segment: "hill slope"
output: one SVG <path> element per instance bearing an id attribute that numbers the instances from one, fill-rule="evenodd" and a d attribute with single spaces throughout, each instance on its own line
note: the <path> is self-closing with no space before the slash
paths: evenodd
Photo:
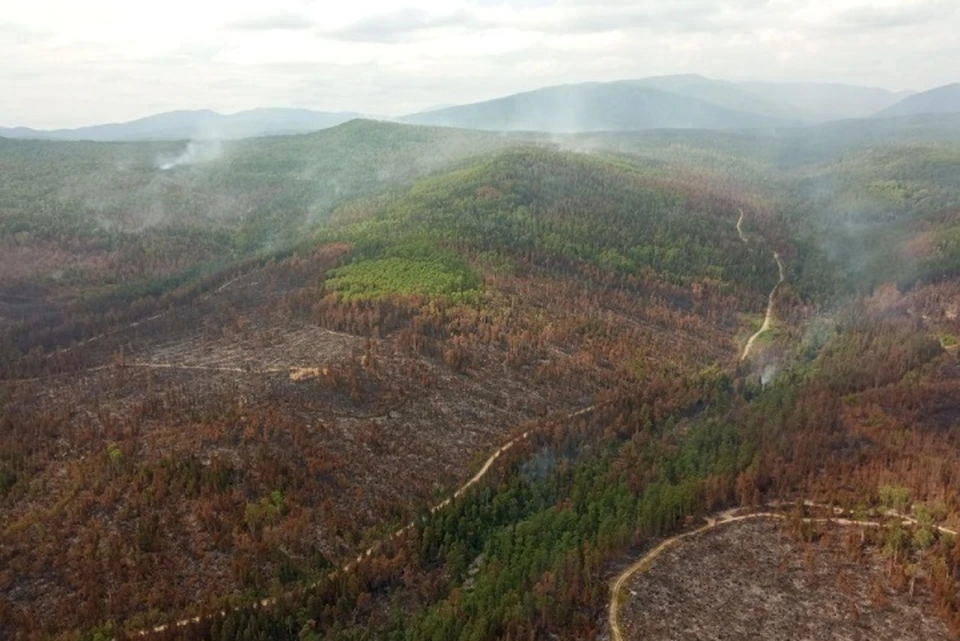
<path id="1" fill-rule="evenodd" d="M 867 116 L 900 100 L 905 94 L 882 89 L 829 83 L 731 82 L 708 78 L 694 73 L 601 83 L 590 83 L 549 87 L 493 100 L 412 114 L 401 118 L 402 122 L 494 130 L 536 130 L 556 133 L 673 128 L 729 129 L 793 125 Z"/>
<path id="2" fill-rule="evenodd" d="M 735 360 L 742 310 L 760 309 L 774 272 L 768 251 L 739 239 L 727 200 L 700 196 L 691 179 L 669 185 L 605 159 L 525 146 L 476 158 L 458 169 L 403 185 L 391 199 L 343 203 L 317 244 L 273 261 L 245 265 L 157 296 L 87 311 L 80 344 L 63 347 L 42 330 L 63 330 L 48 314 L 30 318 L 33 331 L 14 330 L 1 336 L 3 379 L 40 375 L 40 380 L 5 381 L 0 416 L 0 544 L 0 565 L 16 569 L 0 577 L 1 631 L 49 626 L 60 631 L 116 620 L 134 629 L 156 622 L 161 614 L 220 607 L 217 599 L 233 593 L 263 594 L 295 581 L 315 581 L 349 560 L 396 515 L 409 521 L 443 489 L 462 484 L 488 446 L 527 428 L 550 426 L 542 417 L 571 414 L 599 403 L 621 386 L 662 390 L 676 371 L 701 371 L 714 362 Z M 76 540 L 100 539 L 111 556 L 70 555 Z M 52 426 L 70 445 L 68 454 L 37 446 L 53 437 L 38 426 Z M 61 318 L 66 329 L 81 321 L 77 307 Z M 164 249 L 151 243 L 127 263 Z M 416 135 L 432 130 L 390 127 Z M 114 589 L 126 598 L 108 599 Z"/>
<path id="3" fill-rule="evenodd" d="M 334 202 L 383 190 L 476 154 L 508 144 L 486 133 L 404 127 L 397 124 L 358 120 L 310 134 L 231 141 L 123 143 L 42 141 L 0 139 L 0 228 L 30 230 L 40 234 L 57 233 L 67 227 L 130 232 L 163 225 L 229 226 L 233 233 L 243 233 L 244 221 L 270 227 L 260 229 L 275 241 L 301 232 L 287 223 L 323 220 Z M 281 224 L 274 213 L 288 222 Z"/>
<path id="4" fill-rule="evenodd" d="M 250 139 L 221 143 L 118 143 L 0 140 L 0 279 L 0 327 L 42 308 L 52 313 L 79 294 L 106 296 L 159 291 L 252 256 L 281 251 L 303 242 L 328 221 L 335 207 L 359 198 L 374 198 L 407 186 L 416 179 L 515 142 L 488 134 L 447 129 L 410 127 L 369 121 L 355 121 L 311 134 Z M 7 290 L 27 283 L 44 285 L 10 298 L 1 297 Z"/>
<path id="5" fill-rule="evenodd" d="M 789 113 L 808 122 L 817 122 L 870 116 L 878 110 L 893 104 L 902 98 L 907 94 L 894 92 L 885 89 L 833 83 L 793 83 L 750 81 L 737 83 L 737 86 L 751 93 L 760 99 L 789 108 Z"/>
<path id="6" fill-rule="evenodd" d="M 891 106 L 876 113 L 877 117 L 907 116 L 912 115 L 938 113 L 960 113 L 960 83 L 952 83 L 910 96 Z"/>
<path id="7" fill-rule="evenodd" d="M 21 314 L 0 331 L 0 550 L 0 635 L 122 638 L 159 623 L 204 614 L 196 623 L 155 636 L 221 640 L 599 638 L 610 595 L 604 584 L 636 553 L 720 510 L 778 499 L 799 509 L 801 497 L 861 511 L 916 508 L 917 527 L 897 521 L 874 540 L 886 550 L 877 596 L 912 585 L 960 630 L 956 588 L 960 560 L 929 522 L 960 528 L 956 488 L 960 314 L 960 145 L 932 134 L 941 116 L 762 131 L 646 131 L 531 137 L 356 121 L 318 134 L 239 141 L 206 161 L 161 170 L 154 158 L 183 151 L 182 144 L 0 141 L 0 317 Z M 242 259 L 151 289 L 115 293 L 144 275 L 204 265 L 206 253 Z M 772 299 L 776 321 L 744 363 L 737 360 L 743 341 L 756 329 L 777 275 L 776 250 L 787 274 Z M 177 215 L 137 227 L 143 208 L 159 203 Z M 853 536 L 843 545 L 849 563 L 864 563 L 863 537 Z M 486 473 L 465 492 L 452 492 L 481 469 Z M 590 151 L 563 151 L 547 139 Z M 846 588 L 831 581 L 828 599 Z M 899 290 L 892 280 L 914 274 Z"/>
<path id="8" fill-rule="evenodd" d="M 834 120 L 865 117 L 904 98 L 908 94 L 879 88 L 831 83 L 772 82 L 756 81 L 733 82 L 709 78 L 695 74 L 652 77 L 628 82 L 699 99 L 715 105 L 783 119 L 797 123 L 813 123 Z"/>
<path id="9" fill-rule="evenodd" d="M 808 114 L 794 105 L 775 98 L 771 99 L 738 83 L 709 78 L 695 74 L 662 76 L 626 81 L 624 83 L 663 91 L 700 100 L 723 108 L 755 114 L 797 124 L 810 118 Z"/>
<path id="10" fill-rule="evenodd" d="M 405 116 L 399 120 L 409 123 L 491 130 L 516 131 L 528 130 L 561 133 L 613 130 L 636 130 L 662 128 L 695 128 L 718 129 L 767 127 L 784 123 L 775 118 L 714 105 L 703 100 L 643 86 L 628 81 L 613 83 L 592 83 L 551 87 L 488 101 Z"/>

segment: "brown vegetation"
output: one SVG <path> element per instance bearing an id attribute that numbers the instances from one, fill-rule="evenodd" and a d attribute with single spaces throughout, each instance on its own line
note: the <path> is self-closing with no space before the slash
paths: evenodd
<path id="1" fill-rule="evenodd" d="M 289 582 L 316 576 L 352 557 L 399 517 L 406 519 L 469 476 L 491 445 L 523 430 L 525 421 L 575 410 L 638 380 L 652 381 L 734 357 L 730 328 L 738 324 L 734 297 L 700 285 L 695 292 L 568 263 L 561 272 L 522 261 L 510 275 L 487 271 L 485 292 L 478 304 L 458 305 L 412 296 L 398 296 L 377 301 L 344 301 L 322 291 L 323 272 L 338 263 L 346 248 L 330 245 L 261 267 L 253 265 L 120 316 L 90 316 L 75 346 L 62 344 L 71 331 L 46 324 L 21 335 L 21 340 L 48 347 L 10 366 L 3 389 L 0 446 L 7 455 L 3 471 L 13 482 L 2 500 L 0 605 L 19 629 L 57 631 L 122 619 L 135 628 L 166 612 L 191 612 L 238 592 L 268 593 Z"/>

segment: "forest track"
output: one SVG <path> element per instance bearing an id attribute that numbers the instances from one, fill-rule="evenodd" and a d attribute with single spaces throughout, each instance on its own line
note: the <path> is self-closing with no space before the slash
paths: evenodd
<path id="1" fill-rule="evenodd" d="M 146 318 L 139 319 L 115 328 L 110 329 L 66 347 L 60 348 L 45 354 L 43 358 L 48 360 L 58 355 L 69 352 L 125 331 L 164 317 L 178 310 L 180 306 L 173 305 Z M 208 300 L 248 274 L 248 272 L 242 272 L 222 284 L 214 291 L 205 293 L 187 305 L 197 305 Z"/>
<path id="2" fill-rule="evenodd" d="M 296 367 L 256 369 L 231 366 L 205 365 L 190 365 L 162 362 L 157 363 L 137 362 L 123 364 L 119 367 L 124 367 L 148 369 L 162 369 L 186 371 L 197 371 L 218 372 L 237 373 L 260 374 L 262 375 L 280 373 L 287 373 L 291 374 L 304 368 Z"/>
<path id="3" fill-rule="evenodd" d="M 788 519 L 791 515 L 781 512 L 757 512 L 737 515 L 735 509 L 729 509 L 707 518 L 707 524 L 697 529 L 675 535 L 661 542 L 616 576 L 611 583 L 608 620 L 611 641 L 627 641 L 619 624 L 620 594 L 625 584 L 636 574 L 648 570 L 661 554 L 684 539 L 695 537 L 719 526 L 756 518 Z M 886 525 L 879 521 L 859 521 L 849 517 L 849 514 L 826 505 L 804 500 L 802 504 L 806 507 L 824 508 L 834 511 L 835 517 L 807 517 L 800 519 L 804 523 L 829 523 L 841 526 L 858 526 L 868 528 L 878 528 Z M 893 510 L 889 510 L 883 515 L 901 520 L 902 525 L 917 525 L 916 519 Z M 933 525 L 941 533 L 956 536 L 957 531 L 938 525 Z M 772 504 L 768 507 L 783 507 L 785 504 Z"/>
<path id="4" fill-rule="evenodd" d="M 489 456 L 478 471 L 468 480 L 456 489 L 450 496 L 430 507 L 429 511 L 432 514 L 445 508 L 479 482 L 486 476 L 500 456 L 518 443 L 527 439 L 538 430 L 532 429 L 526 431 L 502 445 Z M 356 568 L 363 560 L 381 549 L 386 543 L 399 538 L 415 527 L 415 522 L 409 522 L 364 550 L 354 559 L 327 574 L 327 578 L 333 578 L 339 573 L 348 573 Z M 138 631 L 134 634 L 139 637 L 162 633 L 170 629 L 175 629 L 198 623 L 212 616 L 223 616 L 228 613 L 225 609 L 214 615 L 196 616 L 182 619 L 170 624 L 164 624 Z M 590 414 L 613 401 L 600 402 L 567 414 L 560 418 L 546 423 L 544 426 L 552 425 L 558 420 L 568 420 Z M 278 597 L 271 597 L 260 600 L 256 605 L 262 608 L 271 607 L 277 603 Z M 306 586 L 308 589 L 317 583 Z"/>
<path id="5" fill-rule="evenodd" d="M 779 278 L 777 283 L 770 292 L 768 296 L 768 301 L 763 322 L 761 326 L 754 334 L 750 336 L 741 354 L 739 361 L 741 362 L 747 359 L 756 341 L 759 337 L 770 329 L 773 323 L 776 292 L 785 280 L 785 271 L 783 262 L 778 252 L 772 251 L 773 256 L 776 262 L 778 269 Z M 739 209 L 739 217 L 736 224 L 736 228 L 741 240 L 744 244 L 748 244 L 748 240 L 742 230 L 742 223 L 744 219 L 744 213 L 742 209 Z"/>
<path id="6" fill-rule="evenodd" d="M 109 369 L 121 370 L 126 368 L 133 369 L 148 369 L 186 371 L 197 371 L 231 373 L 238 374 L 264 375 L 284 373 L 292 377 L 298 372 L 308 368 L 301 366 L 278 367 L 259 369 L 231 366 L 209 365 L 194 365 L 163 362 L 154 363 L 136 361 L 119 364 L 115 363 L 96 366 L 81 370 L 64 372 L 42 376 L 1 381 L 14 384 L 23 383 L 39 382 L 51 379 L 90 374 Z"/>
<path id="7" fill-rule="evenodd" d="M 533 434 L 535 430 L 528 430 L 497 448 L 485 461 L 475 474 L 445 499 L 430 507 L 430 514 L 445 508 L 479 482 L 487 475 L 501 455 Z M 328 574 L 329 579 L 341 572 L 349 573 L 366 558 L 378 551 L 388 542 L 399 538 L 415 527 L 415 522 L 409 522 L 365 549 L 354 559 Z M 704 528 L 669 539 L 656 548 L 652 557 L 650 553 L 621 575 L 614 588 L 615 596 L 622 585 L 643 563 L 652 561 L 655 556 L 678 540 L 717 525 L 713 523 Z M 748 342 L 741 359 L 746 357 L 757 337 L 768 329 L 772 321 L 773 301 L 776 290 L 784 280 L 784 270 L 782 262 L 777 252 L 773 252 L 780 274 L 779 282 L 769 294 L 766 316 L 763 326 Z M 285 371 L 275 367 L 269 370 L 253 371 L 229 367 L 180 366 L 170 363 L 133 363 L 134 366 L 164 369 L 210 369 L 222 371 L 254 373 L 271 373 Z M 207 617 L 195 616 L 137 632 L 138 636 L 164 632 L 171 628 L 177 628 L 200 622 Z M 566 415 L 560 420 L 568 420 L 590 414 L 609 402 L 594 404 Z M 748 240 L 741 230 L 745 212 L 741 208 L 736 227 L 741 240 L 747 245 Z M 270 607 L 277 602 L 277 597 L 269 597 L 258 602 L 259 607 Z M 611 622 L 616 614 L 616 599 L 613 599 L 611 607 Z M 623 640 L 618 629 L 614 628 L 617 641 Z M 234 279 L 221 287 L 218 292 L 232 283 Z M 737 521 L 749 517 L 731 517 Z M 219 615 L 225 615 L 227 611 L 220 611 Z"/>

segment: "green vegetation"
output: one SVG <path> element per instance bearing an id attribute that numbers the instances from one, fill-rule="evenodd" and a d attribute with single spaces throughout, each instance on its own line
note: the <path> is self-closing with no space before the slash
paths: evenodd
<path id="1" fill-rule="evenodd" d="M 614 448 L 612 454 L 574 466 L 554 452 L 539 452 L 537 457 L 564 463 L 545 476 L 524 473 L 536 460 L 518 468 L 494 493 L 488 490 L 422 526 L 420 544 L 427 563 L 440 562 L 454 577 L 452 588 L 455 595 L 432 606 L 408 629 L 412 639 L 471 638 L 495 638 L 537 628 L 537 620 L 548 629 L 587 629 L 604 598 L 584 585 L 585 595 L 569 591 L 581 576 L 599 584 L 603 556 L 650 538 L 672 531 L 686 517 L 708 510 L 704 481 L 709 477 L 735 477 L 750 456 L 750 449 L 740 449 L 734 429 L 708 420 L 698 425 L 689 438 L 669 447 L 652 443 L 644 448 L 631 441 Z M 650 465 L 640 491 L 622 470 L 630 463 Z M 467 591 L 454 589 L 463 583 L 471 559 L 484 558 Z"/>
<path id="2" fill-rule="evenodd" d="M 483 134 L 357 121 L 313 134 L 226 142 L 207 160 L 166 170 L 158 169 L 158 159 L 180 154 L 182 143 L 65 143 L 0 139 L 0 238 L 21 247 L 36 246 L 35 254 L 42 257 L 52 243 L 69 246 L 74 263 L 52 286 L 91 289 L 94 296 L 116 295 L 123 299 L 158 295 L 251 256 L 267 256 L 292 249 L 328 222 L 332 210 L 344 203 L 401 189 L 416 179 L 491 150 L 510 145 L 513 141 Z M 45 264 L 37 266 L 31 278 L 50 273 Z M 98 258 L 105 255 L 111 258 L 106 264 Z"/>
<path id="3" fill-rule="evenodd" d="M 693 216 L 677 193 L 666 195 L 648 181 L 649 192 L 637 188 L 638 176 L 661 177 L 696 168 L 765 194 L 793 227 L 798 259 L 791 262 L 794 286 L 809 299 L 866 288 L 899 277 L 902 286 L 951 274 L 960 266 L 954 231 L 940 231 L 929 256 L 903 255 L 901 248 L 928 219 L 957 201 L 960 158 L 953 142 L 935 142 L 938 122 L 905 124 L 884 134 L 902 143 L 871 148 L 877 132 L 855 128 L 839 132 L 828 126 L 773 137 L 760 133 L 674 131 L 570 136 L 571 145 L 593 151 L 593 156 L 567 154 L 558 167 L 542 172 L 545 150 L 510 152 L 441 178 L 425 181 L 403 196 L 404 189 L 422 177 L 494 151 L 524 144 L 525 138 L 357 121 L 309 135 L 227 142 L 218 158 L 161 172 L 156 159 L 183 151 L 176 143 L 64 143 L 0 140 L 0 236 L 40 240 L 84 239 L 89 251 L 119 252 L 128 264 L 144 253 L 163 262 L 141 267 L 141 275 L 113 273 L 105 284 L 133 286 L 149 296 L 169 286 L 153 278 L 195 279 L 197 264 L 225 266 L 248 255 L 292 247 L 325 225 L 337 206 L 380 194 L 393 194 L 395 202 L 380 216 L 398 223 L 379 232 L 421 233 L 491 249 L 536 247 L 631 274 L 646 267 L 684 279 L 697 275 L 731 281 L 739 261 L 728 244 L 714 245 L 709 220 Z M 69 273 L 77 285 L 94 277 L 86 266 Z M 615 219 L 607 215 L 612 206 L 621 212 Z M 896 126 L 882 121 L 877 129 Z"/>
<path id="4" fill-rule="evenodd" d="M 107 454 L 110 459 L 114 464 L 118 464 L 122 463 L 123 459 L 123 453 L 119 446 L 116 442 L 111 441 L 107 443 L 106 450 Z"/>
<path id="5" fill-rule="evenodd" d="M 452 250 L 471 257 L 479 254 L 509 262 L 511 255 L 534 255 L 545 263 L 583 262 L 617 273 L 632 275 L 654 275 L 679 285 L 699 279 L 746 284 L 762 291 L 776 282 L 776 275 L 768 269 L 769 253 L 758 245 L 744 246 L 729 223 L 717 224 L 716 213 L 688 206 L 682 193 L 672 193 L 646 180 L 642 172 L 622 169 L 606 159 L 536 148 L 507 151 L 463 169 L 416 183 L 407 195 L 390 203 L 373 217 L 324 234 L 324 238 L 354 243 L 363 259 L 338 273 L 332 285 L 349 296 L 362 292 L 377 296 L 389 293 L 449 293 L 474 288 L 473 279 L 448 257 Z M 405 252 L 411 244 L 424 256 L 402 256 L 403 260 L 387 260 Z"/>
<path id="6" fill-rule="evenodd" d="M 956 234 L 949 220 L 943 220 L 944 214 L 960 204 L 960 147 L 954 144 L 930 143 L 890 146 L 853 153 L 805 169 L 798 175 L 793 187 L 795 206 L 785 209 L 787 222 L 796 227 L 798 237 L 807 237 L 806 243 L 823 249 L 841 277 L 839 283 L 844 291 L 867 291 L 884 282 L 897 282 L 902 289 L 908 289 L 919 282 L 931 282 L 957 273 L 960 268 L 960 253 L 954 249 L 953 238 Z M 817 286 L 809 282 L 811 296 L 819 294 Z M 933 237 L 923 242 L 924 235 Z"/>
<path id="7" fill-rule="evenodd" d="M 396 256 L 379 259 L 361 260 L 332 272 L 326 285 L 347 299 L 360 298 L 379 298 L 393 294 L 436 296 L 446 296 L 459 301 L 477 291 L 477 278 L 466 265 L 451 256 L 443 256 L 432 259 L 405 258 Z"/>
<path id="8" fill-rule="evenodd" d="M 243 517 L 244 524 L 248 527 L 255 538 L 259 539 L 262 535 L 265 526 L 277 523 L 287 509 L 282 491 L 274 490 L 269 497 L 262 497 L 256 502 L 246 504 Z"/>
<path id="9" fill-rule="evenodd" d="M 309 135 L 254 139 L 224 143 L 220 152 L 208 160 L 164 171 L 157 168 L 158 158 L 179 153 L 182 143 L 57 143 L 0 139 L 0 172 L 6 178 L 0 188 L 0 230 L 5 232 L 28 231 L 45 237 L 109 231 L 131 231 L 175 224 L 231 230 L 235 246 L 246 251 L 289 241 L 326 219 L 332 206 L 348 198 L 377 193 L 470 156 L 506 144 L 496 136 L 357 121 Z"/>
<path id="10" fill-rule="evenodd" d="M 262 617 L 239 610 L 213 625 L 212 638 L 246 638 L 240 630 L 262 631 L 273 638 L 322 638 L 320 633 L 340 639 L 401 638 L 416 640 L 475 639 L 547 635 L 565 630 L 577 635 L 591 629 L 607 597 L 602 580 L 606 560 L 675 529 L 684 519 L 713 509 L 730 487 L 754 456 L 755 447 L 740 440 L 736 428 L 715 416 L 703 416 L 680 437 L 673 417 L 659 423 L 651 418 L 658 409 L 638 400 L 618 414 L 606 414 L 598 420 L 620 426 L 600 439 L 591 427 L 571 425 L 564 443 L 540 443 L 529 457 L 514 457 L 498 483 L 474 489 L 447 509 L 423 515 L 411 537 L 384 566 L 391 568 L 378 580 L 377 595 L 389 602 L 389 621 L 370 616 L 371 595 L 352 591 L 351 582 L 323 581 L 307 593 L 293 611 L 289 603 Z M 690 402 L 719 403 L 730 398 L 729 379 L 715 373 L 689 381 L 693 395 Z M 402 558 L 409 568 L 434 576 L 430 592 L 405 584 L 394 563 Z"/>
<path id="11" fill-rule="evenodd" d="M 884 506 L 904 513 L 909 508 L 911 493 L 909 488 L 897 486 L 884 485 L 877 489 L 880 502 Z"/>

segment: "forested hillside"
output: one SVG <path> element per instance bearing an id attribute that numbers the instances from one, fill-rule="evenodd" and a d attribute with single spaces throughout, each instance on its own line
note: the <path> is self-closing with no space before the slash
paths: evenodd
<path id="1" fill-rule="evenodd" d="M 38 312 L 48 315 L 71 310 L 69 339 L 78 340 L 99 330 L 84 325 L 83 317 L 119 298 L 128 302 L 143 296 L 153 297 L 251 258 L 286 252 L 324 225 L 335 207 L 354 198 L 386 195 L 420 177 L 470 157 L 505 145 L 509 142 L 485 135 L 357 121 L 315 134 L 219 143 L 64 143 L 0 140 L 0 289 L 0 325 L 24 319 L 28 328 Z M 40 326 L 50 329 L 49 315 Z"/>
<path id="2" fill-rule="evenodd" d="M 177 613 L 217 607 L 225 599 L 275 593 L 340 565 L 402 514 L 408 518 L 450 488 L 488 447 L 523 428 L 601 403 L 641 384 L 666 385 L 678 374 L 734 360 L 747 325 L 742 313 L 758 311 L 777 273 L 766 249 L 740 241 L 735 227 L 737 206 L 755 210 L 746 195 L 719 182 L 671 183 L 652 173 L 607 160 L 514 142 L 515 149 L 489 154 L 408 186 L 396 179 L 385 193 L 363 192 L 336 205 L 312 242 L 299 241 L 284 253 L 252 257 L 133 299 L 110 297 L 11 326 L 5 358 L 4 451 L 5 560 L 17 573 L 6 585 L 5 610 L 24 628 L 58 632 L 116 621 L 131 630 Z M 77 550 L 76 563 L 59 564 L 53 590 L 46 586 L 41 569 L 69 555 Z"/>
<path id="3" fill-rule="evenodd" d="M 237 142 L 195 162 L 160 170 L 183 146 L 0 142 L 0 261 L 0 634 L 25 639 L 173 638 L 220 639 L 455 639 L 604 638 L 611 579 L 641 551 L 723 509 L 812 500 L 879 520 L 889 508 L 917 520 L 893 519 L 845 547 L 856 563 L 884 554 L 875 593 L 923 594 L 927 615 L 960 631 L 958 543 L 933 525 L 960 526 L 957 478 L 960 190 L 960 146 L 950 120 L 875 121 L 876 127 L 739 132 L 665 132 L 513 137 L 357 121 L 314 135 Z"/>

